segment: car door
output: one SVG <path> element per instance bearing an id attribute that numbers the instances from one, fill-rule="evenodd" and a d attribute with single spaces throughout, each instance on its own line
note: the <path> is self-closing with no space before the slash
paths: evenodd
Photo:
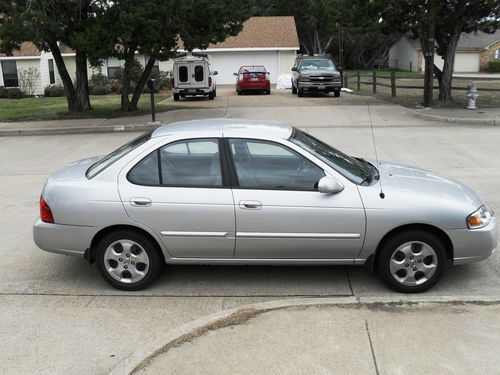
<path id="1" fill-rule="evenodd" d="M 325 194 L 317 191 L 317 183 L 325 175 L 325 171 L 302 155 L 283 144 L 261 140 L 232 138 L 225 141 L 231 161 L 234 183 L 238 185 L 233 187 L 236 215 L 236 243 L 235 258 L 341 259 L 352 260 L 362 247 L 365 230 L 365 213 L 356 185 L 346 183 L 343 192 L 332 194 Z"/>
<path id="2" fill-rule="evenodd" d="M 123 171 L 119 177 L 119 192 L 126 211 L 131 219 L 152 229 L 161 238 L 170 254 L 174 257 L 217 258 L 233 257 L 235 242 L 235 221 L 234 204 L 229 184 L 222 172 L 222 161 L 219 140 L 214 138 L 175 141 L 155 150 L 141 160 L 137 160 L 134 166 Z"/>

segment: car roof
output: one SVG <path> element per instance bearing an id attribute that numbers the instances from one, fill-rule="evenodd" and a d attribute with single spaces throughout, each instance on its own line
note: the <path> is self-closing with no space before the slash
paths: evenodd
<path id="1" fill-rule="evenodd" d="M 182 133 L 189 133 L 189 136 L 198 134 L 202 134 L 205 137 L 218 137 L 222 136 L 241 137 L 251 137 L 253 136 L 265 138 L 277 138 L 288 139 L 291 135 L 293 131 L 293 127 L 287 123 L 272 121 L 240 119 L 219 118 L 221 119 L 211 119 L 184 121 L 165 124 L 153 131 L 152 137 L 172 136 Z"/>

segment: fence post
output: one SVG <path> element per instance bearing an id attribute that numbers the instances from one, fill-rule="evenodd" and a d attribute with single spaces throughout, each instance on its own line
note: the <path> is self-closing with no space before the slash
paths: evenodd
<path id="1" fill-rule="evenodd" d="M 391 71 L 391 91 L 392 97 L 396 97 L 396 83 L 395 72 L 393 71 Z"/>
<path id="2" fill-rule="evenodd" d="M 360 91 L 360 87 L 361 81 L 360 83 L 361 79 L 361 75 L 360 72 L 357 72 L 357 91 Z"/>
<path id="3" fill-rule="evenodd" d="M 373 95 L 375 95 L 377 91 L 376 85 L 377 87 L 377 81 L 376 70 L 373 70 L 372 74 L 373 76 L 372 80 L 373 90 Z"/>
<path id="4" fill-rule="evenodd" d="M 410 72 L 414 71 L 412 69 L 412 61 L 410 60 L 409 66 L 410 70 L 409 68 Z"/>

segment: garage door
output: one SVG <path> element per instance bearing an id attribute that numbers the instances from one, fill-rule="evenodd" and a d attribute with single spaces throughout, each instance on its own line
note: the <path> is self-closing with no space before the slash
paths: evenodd
<path id="1" fill-rule="evenodd" d="M 210 52 L 212 69 L 218 71 L 218 76 L 216 76 L 216 82 L 219 84 L 235 84 L 237 78 L 232 75 L 243 65 L 264 65 L 270 74 L 271 83 L 275 83 L 279 74 L 279 64 L 278 51 L 264 51 L 260 52 Z"/>
<path id="2" fill-rule="evenodd" d="M 455 57 L 454 72 L 479 72 L 480 62 L 479 53 L 457 53 Z"/>

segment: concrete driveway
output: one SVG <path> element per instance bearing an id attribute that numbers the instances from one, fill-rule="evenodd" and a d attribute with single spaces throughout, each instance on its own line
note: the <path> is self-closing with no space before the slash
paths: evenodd
<path id="1" fill-rule="evenodd" d="M 81 259 L 46 253 L 36 248 L 32 240 L 31 225 L 37 215 L 39 194 L 48 175 L 69 162 L 82 158 L 106 153 L 137 135 L 126 134 L 46 136 L 0 138 L 0 158 L 2 165 L 0 172 L 0 224 L 2 271 L 0 275 L 0 329 L 3 348 L 0 358 L 0 373 L 104 373 L 160 329 L 165 330 L 216 311 L 258 301 L 304 296 L 316 297 L 339 296 L 376 297 L 393 296 L 375 275 L 363 268 L 345 267 L 235 267 L 169 266 L 161 280 L 150 289 L 135 293 L 123 293 L 111 288 L 101 280 L 96 270 Z M 226 102 L 226 107 L 203 110 L 185 110 L 174 113 L 173 119 L 222 116 L 287 120 L 351 154 L 373 159 L 374 152 L 370 127 L 370 116 L 375 128 L 379 158 L 434 170 L 468 184 L 496 211 L 500 213 L 500 161 L 497 155 L 500 142 L 500 129 L 495 127 L 465 126 L 427 122 L 408 115 L 405 109 L 369 98 L 348 95 L 299 99 L 288 92 L 274 92 L 269 96 L 235 96 L 227 88 L 227 96 L 220 90 L 216 101 Z M 490 297 L 500 298 L 500 257 L 497 253 L 488 260 L 478 264 L 451 268 L 437 286 L 423 296 L 430 299 L 442 296 L 483 298 Z"/>

